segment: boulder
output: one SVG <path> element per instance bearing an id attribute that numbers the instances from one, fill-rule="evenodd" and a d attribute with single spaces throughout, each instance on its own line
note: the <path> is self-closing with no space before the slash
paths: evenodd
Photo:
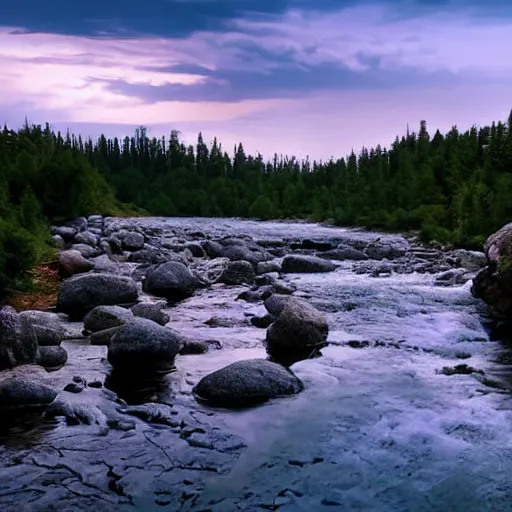
<path id="1" fill-rule="evenodd" d="M 265 342 L 268 354 L 277 357 L 292 357 L 306 355 L 325 345 L 329 330 L 327 320 L 323 314 L 305 301 L 296 298 L 288 297 L 283 306 L 276 307 L 274 311 L 281 309 L 276 319 L 268 328 Z"/>
<path id="2" fill-rule="evenodd" d="M 74 240 L 75 244 L 83 244 L 88 245 L 92 247 L 96 247 L 98 245 L 99 239 L 97 235 L 89 231 L 82 231 L 84 232 L 80 232 L 75 236 Z"/>
<path id="3" fill-rule="evenodd" d="M 249 261 L 233 261 L 229 263 L 219 277 L 217 281 L 229 285 L 253 284 L 256 276 L 253 266 Z"/>
<path id="4" fill-rule="evenodd" d="M 53 235 L 52 238 L 52 246 L 59 250 L 64 250 L 66 247 L 66 243 L 63 238 L 59 235 Z"/>
<path id="5" fill-rule="evenodd" d="M 126 323 L 134 319 L 133 313 L 128 309 L 118 306 L 98 306 L 88 312 L 84 319 L 84 328 L 91 332 L 96 332 L 114 327 L 117 327 Z"/>
<path id="6" fill-rule="evenodd" d="M 147 318 L 145 319 L 151 320 L 163 326 L 169 322 L 170 318 L 169 315 L 162 309 L 167 305 L 162 303 L 156 303 L 142 302 L 132 306 L 131 311 L 136 317 Z"/>
<path id="7" fill-rule="evenodd" d="M 85 244 L 74 244 L 70 246 L 70 250 L 76 250 L 81 253 L 84 258 L 91 258 L 99 255 L 99 251 L 98 248 Z"/>
<path id="8" fill-rule="evenodd" d="M 107 329 L 95 332 L 90 335 L 90 344 L 97 346 L 109 346 L 112 338 L 117 331 L 118 331 L 121 326 L 117 326 L 119 327 L 114 327 Z"/>
<path id="9" fill-rule="evenodd" d="M 487 262 L 487 258 L 484 252 L 464 250 L 463 248 L 453 252 L 453 257 L 456 259 L 458 266 L 462 267 L 468 270 L 477 270 L 482 268 L 486 266 Z"/>
<path id="10" fill-rule="evenodd" d="M 201 245 L 199 243 L 191 242 L 186 245 L 186 248 L 190 251 L 193 256 L 193 257 L 200 258 L 204 258 L 206 255 L 205 251 Z"/>
<path id="11" fill-rule="evenodd" d="M 98 273 L 89 273 L 76 276 L 66 280 L 61 285 L 57 302 L 57 309 L 68 314 L 72 320 L 81 320 L 83 316 L 96 307 L 100 305 L 111 305 L 128 304 L 136 302 L 138 297 L 138 290 L 135 281 L 129 277 Z"/>
<path id="12" fill-rule="evenodd" d="M 143 282 L 143 288 L 145 292 L 171 300 L 180 300 L 192 296 L 195 290 L 203 285 L 190 271 L 189 268 L 182 263 L 174 261 L 170 261 L 153 267 L 147 271 L 145 280 Z"/>
<path id="13" fill-rule="evenodd" d="M 85 259 L 81 252 L 75 249 L 69 249 L 71 250 L 66 250 L 59 253 L 59 273 L 61 277 L 66 278 L 78 274 L 87 272 L 93 269 L 94 267 L 93 263 Z"/>
<path id="14" fill-rule="evenodd" d="M 326 251 L 317 253 L 317 256 L 325 259 L 332 260 L 343 261 L 348 260 L 355 261 L 368 260 L 369 256 L 363 252 L 349 246 L 338 246 L 338 248 L 333 249 Z"/>
<path id="15" fill-rule="evenodd" d="M 73 227 L 67 226 L 54 226 L 51 231 L 53 235 L 62 238 L 65 242 L 69 243 L 73 241 L 78 230 Z"/>
<path id="16" fill-rule="evenodd" d="M 277 294 L 273 294 L 268 298 L 264 301 L 264 305 L 271 316 L 276 317 L 280 315 L 288 301 L 291 300 L 291 297 L 287 295 Z"/>
<path id="17" fill-rule="evenodd" d="M 329 272 L 333 271 L 337 268 L 335 264 L 325 259 L 312 256 L 298 255 L 289 255 L 284 257 L 282 264 L 281 271 L 285 273 L 316 273 Z"/>
<path id="18" fill-rule="evenodd" d="M 481 299 L 491 307 L 495 314 L 505 317 L 508 321 L 512 316 L 512 223 L 506 225 L 488 238 L 484 247 L 484 251 L 488 261 L 488 266 L 481 270 L 473 280 L 471 291 L 474 296 Z"/>
<path id="19" fill-rule="evenodd" d="M 20 315 L 10 306 L 5 306 L 0 309 L 0 370 L 1 370 L 24 364 L 30 364 L 35 361 L 38 347 L 35 333 L 32 326 L 26 317 Z"/>
<path id="20" fill-rule="evenodd" d="M 281 270 L 281 263 L 277 260 L 271 260 L 267 261 L 264 261 L 258 262 L 257 267 L 257 273 L 259 274 L 263 274 L 275 272 L 280 272 Z"/>
<path id="21" fill-rule="evenodd" d="M 185 344 L 186 340 L 181 334 L 169 328 L 163 327 L 150 320 L 138 318 L 134 321 L 120 327 L 111 339 L 108 351 L 108 360 L 115 370 L 124 373 L 134 372 L 135 374 L 164 373 L 171 371 L 174 367 L 174 359 Z"/>
<path id="22" fill-rule="evenodd" d="M 61 344 L 66 334 L 64 329 L 61 324 L 61 320 L 57 314 L 48 312 L 33 310 L 28 310 L 20 313 L 20 316 L 26 318 L 32 326 L 36 336 L 38 346 L 57 346 Z"/>
<path id="23" fill-rule="evenodd" d="M 398 244 L 380 242 L 379 240 L 368 244 L 364 251 L 370 259 L 377 260 L 387 259 L 390 260 L 405 256 L 407 249 L 406 247 Z"/>
<path id="24" fill-rule="evenodd" d="M 295 394 L 303 390 L 303 384 L 291 371 L 278 364 L 262 359 L 252 359 L 235 362 L 202 378 L 193 389 L 194 396 L 201 401 L 205 401 L 211 405 L 225 407 L 239 407 L 250 406 L 263 403 L 273 398 Z"/>
<path id="25" fill-rule="evenodd" d="M 44 408 L 54 401 L 57 395 L 56 391 L 50 387 L 31 380 L 27 378 L 19 377 L 4 379 L 0 381 L 0 409 L 37 408 Z"/>
<path id="26" fill-rule="evenodd" d="M 122 248 L 127 251 L 134 251 L 142 249 L 144 246 L 145 241 L 144 236 L 140 233 L 133 231 L 122 230 L 117 233 L 117 237 L 120 239 Z"/>
<path id="27" fill-rule="evenodd" d="M 67 361 L 68 357 L 67 351 L 63 347 L 57 346 L 43 346 L 39 348 L 35 363 L 43 367 L 48 371 L 55 371 L 63 367 Z"/>

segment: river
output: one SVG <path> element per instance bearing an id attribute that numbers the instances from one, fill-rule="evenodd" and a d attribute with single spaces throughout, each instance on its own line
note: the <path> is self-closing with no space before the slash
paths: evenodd
<path id="1" fill-rule="evenodd" d="M 291 367 L 306 387 L 302 393 L 239 412 L 209 408 L 195 402 L 190 391 L 201 377 L 236 360 L 266 356 L 261 342 L 266 332 L 249 324 L 248 316 L 265 312 L 262 305 L 235 300 L 243 287 L 213 286 L 167 310 L 171 317 L 170 325 L 186 335 L 219 340 L 224 348 L 201 355 L 177 356 L 176 371 L 142 392 L 118 394 L 131 404 L 149 401 L 171 404 L 175 425 L 150 423 L 131 416 L 117 428 L 104 429 L 97 425 L 68 425 L 62 420 L 43 420 L 38 416 L 25 417 L 3 426 L 0 435 L 0 509 L 4 511 L 208 511 L 218 512 L 276 510 L 282 511 L 453 512 L 512 511 L 512 408 L 507 361 L 511 361 L 506 341 L 489 339 L 485 308 L 469 294 L 470 285 L 434 287 L 434 274 L 394 274 L 377 277 L 356 270 L 369 262 L 343 262 L 335 272 L 322 274 L 291 274 L 286 280 L 329 318 L 329 345 L 318 358 L 298 362 Z M 198 231 L 211 236 L 249 234 L 254 240 L 295 238 L 403 241 L 402 237 L 308 224 L 207 219 L 136 219 L 137 224 Z M 72 340 L 62 343 L 70 355 L 67 365 L 52 375 L 52 383 L 63 388 L 75 375 L 104 380 L 109 371 L 105 347 Z M 118 407 L 111 392 L 89 388 L 75 398 L 106 411 Z M 466 364 L 485 373 L 448 375 L 440 369 Z M 230 325 L 212 328 L 203 323 L 211 317 L 229 319 Z"/>

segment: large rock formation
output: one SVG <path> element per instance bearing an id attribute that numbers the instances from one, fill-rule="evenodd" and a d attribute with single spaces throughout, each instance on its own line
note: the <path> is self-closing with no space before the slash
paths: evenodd
<path id="1" fill-rule="evenodd" d="M 496 314 L 508 318 L 512 318 L 512 223 L 509 223 L 490 236 L 485 244 L 484 249 L 488 262 L 487 267 L 480 271 L 475 278 L 471 290 L 475 297 L 480 298 L 490 306 Z"/>

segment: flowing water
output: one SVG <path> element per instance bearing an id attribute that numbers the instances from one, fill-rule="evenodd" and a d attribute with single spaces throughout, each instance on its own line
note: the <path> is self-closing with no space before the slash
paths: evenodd
<path id="1" fill-rule="evenodd" d="M 275 400 L 259 407 L 240 411 L 217 410 L 194 403 L 190 389 L 203 376 L 238 359 L 266 357 L 261 343 L 266 332 L 248 324 L 248 315 L 264 313 L 263 305 L 234 300 L 243 288 L 217 285 L 168 310 L 172 327 L 190 336 L 221 341 L 223 348 L 203 355 L 177 356 L 176 371 L 144 391 L 145 397 L 123 396 L 128 402 L 155 401 L 172 405 L 173 424 L 156 424 L 118 413 L 115 399 L 109 391 L 89 388 L 70 399 L 97 406 L 108 417 L 119 414 L 118 429 L 91 425 L 68 426 L 62 421 L 28 417 L 0 431 L 0 511 L 96 510 L 145 511 L 282 511 L 461 512 L 512 511 L 512 409 L 507 362 L 509 353 L 505 342 L 491 340 L 484 326 L 485 308 L 470 296 L 469 286 L 434 287 L 432 274 L 411 274 L 377 278 L 353 272 L 361 262 L 344 262 L 334 273 L 293 275 L 286 279 L 328 316 L 331 345 L 322 351 L 322 356 L 294 364 L 292 368 L 305 384 L 305 391 L 294 397 Z M 143 219 L 136 222 L 195 230 L 214 235 L 249 235 L 255 239 L 307 238 L 374 240 L 381 235 L 305 224 L 263 223 L 232 220 Z M 64 342 L 70 358 L 65 368 L 51 375 L 51 383 L 60 390 L 77 374 L 90 380 L 107 376 L 106 348 L 89 346 L 85 341 Z M 446 375 L 439 370 L 464 363 L 484 373 Z M 230 319 L 231 326 L 210 328 L 203 322 L 212 317 Z M 401 241 L 399 236 L 382 235 L 385 240 Z"/>

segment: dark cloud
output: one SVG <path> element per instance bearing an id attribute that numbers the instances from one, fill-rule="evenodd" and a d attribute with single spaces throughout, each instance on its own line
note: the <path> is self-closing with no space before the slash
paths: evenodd
<path id="1" fill-rule="evenodd" d="M 374 62 L 374 66 L 365 71 L 355 71 L 326 64 L 312 66 L 302 65 L 298 67 L 284 60 L 279 67 L 267 72 L 234 70 L 212 71 L 196 66 L 177 66 L 165 68 L 165 72 L 182 73 L 191 73 L 202 75 L 206 79 L 201 83 L 190 85 L 172 84 L 157 86 L 145 84 L 130 84 L 120 80 L 102 82 L 108 84 L 110 91 L 139 98 L 149 103 L 165 101 L 188 101 L 192 102 L 209 101 L 238 101 L 252 99 L 283 98 L 301 98 L 307 93 L 319 91 L 363 90 L 380 90 L 401 87 L 405 84 L 412 87 L 432 83 L 449 86 L 457 79 L 451 74 L 444 72 L 428 73 L 420 72 L 416 69 L 386 70 L 378 70 L 376 59 L 366 59 Z"/>
<path id="2" fill-rule="evenodd" d="M 75 2 L 68 0 L 49 0 L 43 3 L 39 0 L 19 0 L 12 2 L 3 1 L 0 17 L 0 25 L 5 26 L 24 27 L 30 31 L 76 35 L 112 34 L 118 37 L 140 34 L 148 34 L 172 37 L 184 37 L 196 31 L 224 31 L 229 21 L 238 18 L 259 18 L 266 16 L 274 17 L 292 9 L 319 11 L 335 11 L 358 4 L 385 4 L 397 6 L 395 16 L 402 18 L 413 17 L 428 11 L 436 10 L 443 6 L 461 6 L 467 8 L 478 8 L 479 14 L 496 15 L 502 16 L 505 10 L 512 13 L 512 3 L 504 0 L 430 0 L 426 2 L 422 0 L 149 0 L 145 2 L 138 0 L 88 0 L 84 2 Z"/>

